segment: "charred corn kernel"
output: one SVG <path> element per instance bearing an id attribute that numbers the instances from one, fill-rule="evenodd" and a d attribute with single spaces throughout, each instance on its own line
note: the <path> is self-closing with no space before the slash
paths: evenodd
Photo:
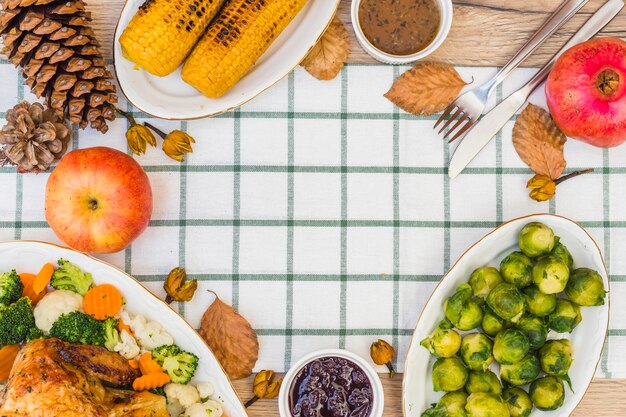
<path id="1" fill-rule="evenodd" d="M 123 56 L 154 75 L 161 76 L 168 75 L 180 66 L 226 0 L 146 0 L 132 19 L 121 35 L 120 40 Z"/>
<path id="2" fill-rule="evenodd" d="M 247 73 L 259 57 L 263 54 L 303 7 L 307 0 L 230 0 L 218 14 L 189 56 L 183 67 L 182 76 L 184 80 L 208 97 L 215 98 L 222 96 Z"/>

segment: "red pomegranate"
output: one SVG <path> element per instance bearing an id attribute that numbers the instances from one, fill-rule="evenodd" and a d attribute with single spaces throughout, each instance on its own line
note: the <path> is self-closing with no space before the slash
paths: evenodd
<path id="1" fill-rule="evenodd" d="M 622 144 L 626 139 L 626 42 L 616 38 L 598 38 L 580 44 L 566 51 L 558 60 L 548 78 L 546 89 L 547 102 L 554 121 L 567 136 L 601 147 L 612 147 Z"/>

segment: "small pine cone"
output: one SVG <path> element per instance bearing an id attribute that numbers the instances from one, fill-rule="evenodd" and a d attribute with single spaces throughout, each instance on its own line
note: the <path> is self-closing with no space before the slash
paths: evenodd
<path id="1" fill-rule="evenodd" d="M 46 171 L 52 164 L 60 159 L 67 150 L 71 137 L 71 131 L 57 116 L 53 110 L 44 108 L 40 103 L 29 104 L 28 102 L 22 102 L 6 112 L 7 123 L 0 131 L 0 144 L 4 145 L 0 153 L 0 165 L 11 164 L 17 166 L 19 172 L 36 172 Z"/>
<path id="2" fill-rule="evenodd" d="M 22 68 L 22 74 L 26 83 L 37 97 L 44 97 L 49 108 L 53 109 L 60 119 L 67 119 L 83 128 L 88 125 L 104 133 L 108 130 L 106 121 L 115 119 L 114 105 L 117 101 L 116 90 L 112 77 L 99 50 L 99 45 L 91 28 L 91 14 L 85 10 L 85 3 L 81 0 L 0 0 L 0 33 L 5 46 L 3 51 L 14 65 Z"/>

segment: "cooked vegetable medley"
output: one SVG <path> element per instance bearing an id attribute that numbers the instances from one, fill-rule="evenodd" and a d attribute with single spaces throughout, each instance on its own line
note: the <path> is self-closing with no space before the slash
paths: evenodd
<path id="1" fill-rule="evenodd" d="M 39 338 L 58 338 L 71 343 L 100 346 L 117 353 L 127 360 L 130 366 L 138 370 L 138 376 L 131 385 L 134 391 L 149 391 L 166 397 L 168 411 L 172 417 L 223 416 L 221 402 L 215 400 L 213 386 L 208 382 L 191 382 L 200 359 L 194 354 L 183 350 L 175 344 L 174 339 L 159 323 L 131 313 L 127 310 L 123 296 L 115 286 L 108 284 L 95 285 L 92 275 L 67 260 L 59 259 L 56 267 L 47 262 L 37 274 L 24 272 L 19 274 L 14 270 L 0 274 L 0 380 L 6 380 L 22 343 Z"/>
<path id="2" fill-rule="evenodd" d="M 508 254 L 501 261 L 499 270 L 492 266 L 484 266 L 477 269 L 468 277 L 468 283 L 461 284 L 442 306 L 446 319 L 442 320 L 432 334 L 421 342 L 437 358 L 432 369 L 433 390 L 446 392 L 440 400 L 422 413 L 422 417 L 528 417 L 534 408 L 541 410 L 555 410 L 563 405 L 566 394 L 563 381 L 567 382 L 571 389 L 569 371 L 574 359 L 573 343 L 563 337 L 548 340 L 550 330 L 559 333 L 571 333 L 582 320 L 581 308 L 604 305 L 606 294 L 603 280 L 599 272 L 586 268 L 575 269 L 575 261 L 566 246 L 550 227 L 542 223 L 532 222 L 523 227 L 518 237 L 519 250 Z"/>

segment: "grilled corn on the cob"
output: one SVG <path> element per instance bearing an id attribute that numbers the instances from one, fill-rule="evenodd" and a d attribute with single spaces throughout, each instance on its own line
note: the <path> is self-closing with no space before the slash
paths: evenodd
<path id="1" fill-rule="evenodd" d="M 226 0 L 146 0 L 125 29 L 120 38 L 123 56 L 153 74 L 159 76 L 168 75 L 180 66 Z"/>
<path id="2" fill-rule="evenodd" d="M 220 97 L 242 78 L 303 7 L 307 0 L 230 0 L 218 14 L 192 52 L 183 67 L 182 76 L 185 81 L 207 96 L 213 98 Z"/>

